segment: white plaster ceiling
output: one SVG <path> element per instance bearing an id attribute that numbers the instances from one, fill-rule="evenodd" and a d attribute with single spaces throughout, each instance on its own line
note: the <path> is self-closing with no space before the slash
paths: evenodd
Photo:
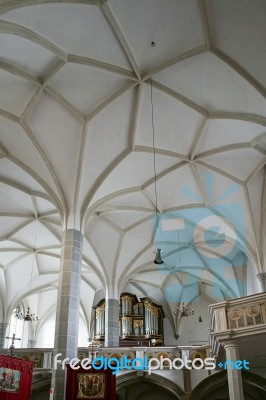
<path id="1" fill-rule="evenodd" d="M 194 301 L 200 286 L 202 295 L 211 301 L 244 295 L 243 289 L 235 280 L 245 280 L 245 267 L 236 269 L 237 259 L 245 252 L 253 264 L 254 274 L 262 271 L 262 190 L 265 177 L 266 93 L 265 87 L 266 77 L 266 2 L 262 0 L 228 2 L 221 0 L 71 0 L 60 1 L 42 0 L 2 0 L 0 4 L 0 285 L 4 305 L 0 310 L 0 320 L 7 318 L 18 302 L 28 297 L 31 291 L 38 295 L 41 317 L 54 310 L 59 267 L 61 234 L 64 228 L 84 229 L 84 239 L 81 300 L 83 318 L 89 323 L 95 292 L 109 285 L 109 294 L 114 296 L 128 284 L 144 295 L 154 295 L 171 315 L 172 303 Z M 211 256 L 203 261 L 204 246 L 195 248 L 195 238 L 191 229 L 186 229 L 170 248 L 165 242 L 165 263 L 161 269 L 153 265 L 155 200 L 151 94 L 152 77 L 158 208 L 163 215 L 168 212 L 175 216 L 177 211 L 207 208 L 218 214 L 221 204 L 229 211 L 226 217 L 240 230 L 237 250 L 226 259 L 226 272 Z M 166 287 L 180 288 L 175 299 L 167 298 Z M 238 204 L 242 214 L 237 221 L 232 204 Z M 186 220 L 194 224 L 192 211 Z M 218 248 L 212 254 L 221 255 Z M 44 300 L 53 292 L 49 301 Z"/>

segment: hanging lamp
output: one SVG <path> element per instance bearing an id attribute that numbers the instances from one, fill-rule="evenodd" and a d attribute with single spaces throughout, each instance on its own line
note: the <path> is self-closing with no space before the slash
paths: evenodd
<path id="1" fill-rule="evenodd" d="M 156 164 L 156 160 L 155 139 L 154 118 L 153 96 L 153 89 L 152 78 L 150 78 L 151 90 L 151 114 L 152 130 L 152 134 L 153 158 L 154 178 L 154 185 L 155 199 L 156 219 L 156 231 L 157 231 L 159 223 L 159 213 L 158 209 L 157 190 L 157 179 Z M 154 254 L 155 252 L 155 256 L 154 263 L 159 265 L 164 264 L 164 262 L 162 258 L 162 249 L 158 248 L 156 248 Z"/>
<path id="2" fill-rule="evenodd" d="M 30 307 L 28 305 L 26 313 L 20 312 L 18 309 L 15 314 L 15 315 L 18 319 L 22 319 L 27 322 L 38 321 L 38 317 L 35 313 L 31 313 Z M 35 253 L 36 238 L 36 234 L 35 236 L 34 245 L 34 249 L 32 258 L 31 275 L 30 283 L 29 298 L 29 304 L 30 302 L 31 294 L 31 290 L 33 274 L 33 269 Z"/>

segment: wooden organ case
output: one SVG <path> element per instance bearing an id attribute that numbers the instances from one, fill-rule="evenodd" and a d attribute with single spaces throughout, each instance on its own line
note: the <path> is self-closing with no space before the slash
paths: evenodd
<path id="1" fill-rule="evenodd" d="M 164 314 L 162 306 L 155 303 L 150 299 L 146 297 L 139 299 L 134 295 L 130 293 L 122 293 L 120 297 L 119 328 L 119 338 L 120 346 L 140 346 L 163 345 L 163 324 Z M 95 334 L 94 339 L 97 340 L 104 341 L 105 335 L 105 300 L 103 299 L 94 307 L 95 311 Z"/>

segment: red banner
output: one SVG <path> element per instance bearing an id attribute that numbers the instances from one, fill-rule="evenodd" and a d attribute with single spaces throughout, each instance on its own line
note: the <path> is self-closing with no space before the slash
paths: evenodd
<path id="1" fill-rule="evenodd" d="M 109 369 L 94 370 L 94 369 L 86 370 L 81 367 L 77 370 L 72 369 L 68 364 L 67 367 L 66 400 L 78 400 L 83 399 L 92 400 L 96 399 L 103 400 L 116 400 L 116 377 L 112 373 L 113 371 Z"/>
<path id="2" fill-rule="evenodd" d="M 31 385 L 33 366 L 32 362 L 27 361 L 13 357 L 2 355 L 0 355 L 0 400 L 30 400 Z"/>

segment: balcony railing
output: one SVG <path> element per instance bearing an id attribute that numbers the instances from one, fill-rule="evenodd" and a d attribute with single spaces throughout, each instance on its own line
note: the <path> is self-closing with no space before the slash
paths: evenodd
<path id="1" fill-rule="evenodd" d="M 111 347 L 93 348 L 90 346 L 86 348 L 79 348 L 77 357 L 81 360 L 87 358 L 103 357 L 108 359 L 115 358 L 119 359 L 125 356 L 129 359 L 133 360 L 135 358 L 144 359 L 145 355 L 148 359 L 152 358 L 156 358 L 160 361 L 160 357 L 167 358 L 171 360 L 178 358 L 192 360 L 195 358 L 200 358 L 203 360 L 210 355 L 210 349 L 208 343 L 205 344 L 188 346 L 181 346 L 137 347 Z M 25 349 L 15 349 L 13 356 L 34 362 L 35 372 L 36 374 L 39 370 L 40 375 L 44 369 L 46 372 L 52 368 L 53 360 L 53 349 L 40 349 L 29 348 Z M 8 349 L 0 349 L 0 353 L 7 353 Z"/>
<path id="2" fill-rule="evenodd" d="M 226 301 L 210 305 L 209 309 L 211 317 L 211 326 L 209 334 L 210 345 L 212 348 L 214 354 L 218 355 L 219 343 L 229 338 L 233 339 L 266 332 L 266 293 L 262 293 L 227 301 Z"/>

